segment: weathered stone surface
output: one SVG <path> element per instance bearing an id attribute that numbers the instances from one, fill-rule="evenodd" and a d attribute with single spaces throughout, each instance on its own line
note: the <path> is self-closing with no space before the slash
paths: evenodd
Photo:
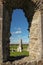
<path id="1" fill-rule="evenodd" d="M 15 62 L 12 62 L 12 65 L 15 65 Z"/>
<path id="2" fill-rule="evenodd" d="M 0 65 L 2 63 L 3 59 L 3 55 L 2 44 L 2 26 L 3 22 L 2 24 L 3 19 L 2 14 L 3 16 L 3 6 L 1 2 L 0 4 L 0 8 L 1 6 L 0 13 Z"/>
<path id="3" fill-rule="evenodd" d="M 29 49 L 30 57 L 33 59 L 41 59 L 41 52 L 42 48 L 41 41 L 41 34 L 40 36 L 41 32 L 41 28 L 40 30 L 41 24 L 40 25 L 41 21 L 41 12 L 40 11 L 36 11 L 36 12 L 33 17 L 32 24 L 31 22 L 30 34 L 30 40 Z"/>
<path id="4" fill-rule="evenodd" d="M 10 62 L 6 62 L 6 65 L 11 65 L 11 63 Z"/>
<path id="5" fill-rule="evenodd" d="M 12 63 L 8 61 L 8 62 L 3 63 L 0 65 L 43 65 L 43 61 L 41 60 L 39 61 L 32 61 L 28 62 L 30 61 L 25 62 L 24 60 L 24 62 L 20 62 L 16 61 L 17 62 L 13 61 Z"/>
<path id="6" fill-rule="evenodd" d="M 38 61 L 38 65 L 42 65 L 42 61 Z"/>

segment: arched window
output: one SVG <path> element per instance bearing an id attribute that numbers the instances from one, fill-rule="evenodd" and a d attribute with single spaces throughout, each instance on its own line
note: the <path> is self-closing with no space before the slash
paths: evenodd
<path id="1" fill-rule="evenodd" d="M 22 40 L 22 44 L 24 44 L 26 45 L 22 47 L 26 48 L 24 47 L 28 48 L 26 47 L 28 43 L 29 45 L 29 36 L 28 38 L 29 34 L 29 31 L 27 30 L 28 28 L 28 23 L 27 19 L 25 15 L 25 12 L 21 9 L 15 9 L 14 11 L 13 9 L 12 18 L 10 31 L 11 33 L 10 41 L 10 45 L 13 45 L 13 49 L 11 50 L 15 50 L 14 49 L 14 47 L 16 47 L 15 49 L 17 49 L 17 47 L 15 45 L 19 44 L 20 42 L 21 44 L 20 40 L 21 42 L 21 38 Z M 13 52 L 14 51 L 12 51 L 12 52 Z"/>

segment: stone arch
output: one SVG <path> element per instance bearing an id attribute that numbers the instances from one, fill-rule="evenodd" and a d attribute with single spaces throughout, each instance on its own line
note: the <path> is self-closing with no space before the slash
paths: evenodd
<path id="1" fill-rule="evenodd" d="M 41 3 L 41 1 L 40 0 L 36 1 L 38 0 L 2 0 L 4 1 L 1 0 L 1 4 L 3 5 L 2 9 L 3 7 L 2 11 L 3 9 L 3 27 L 2 32 L 3 30 L 2 34 L 3 32 L 2 37 L 2 46 L 3 52 L 1 52 L 2 55 L 2 53 L 4 54 L 0 57 L 3 58 L 3 61 L 7 61 L 7 60 L 9 57 L 9 47 L 10 39 L 9 38 L 11 34 L 10 35 L 10 30 L 11 18 L 13 10 L 14 9 L 18 8 L 19 9 L 23 9 L 24 13 L 25 11 L 25 16 L 26 16 L 30 25 L 28 30 L 30 30 L 32 20 L 35 12 L 40 11 Z M 2 61 L 1 58 L 0 60 Z M 5 34 L 5 35 L 4 36 L 4 34 Z M 6 50 L 7 50 L 7 51 L 6 52 Z"/>

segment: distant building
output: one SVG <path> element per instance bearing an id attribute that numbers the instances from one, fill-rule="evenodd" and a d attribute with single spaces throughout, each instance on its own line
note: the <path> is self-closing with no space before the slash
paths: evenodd
<path id="1" fill-rule="evenodd" d="M 22 39 L 19 40 L 19 45 L 17 49 L 17 52 L 22 52 L 23 47 L 22 46 Z"/>

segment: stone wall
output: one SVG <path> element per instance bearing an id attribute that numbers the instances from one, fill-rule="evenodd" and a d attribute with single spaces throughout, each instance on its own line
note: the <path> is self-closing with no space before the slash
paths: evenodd
<path id="1" fill-rule="evenodd" d="M 4 61 L 7 60 L 7 58 L 9 57 L 9 37 L 10 37 L 11 14 L 13 13 L 11 12 L 14 8 L 24 8 L 25 9 L 25 12 L 28 19 L 29 19 L 30 23 L 32 20 L 31 27 L 30 27 L 30 45 L 29 46 L 30 59 L 34 60 L 33 59 L 35 59 L 38 60 L 41 59 L 41 56 L 43 54 L 42 49 L 43 49 L 43 23 L 42 22 L 43 22 L 43 15 L 41 13 L 43 13 L 43 10 L 41 12 L 38 10 L 35 12 L 35 7 L 37 9 L 38 6 L 36 6 L 36 3 L 34 3 L 35 2 L 35 0 L 33 0 L 34 2 L 32 2 L 32 0 L 29 1 L 29 0 L 24 0 L 24 1 L 22 0 L 21 1 L 19 0 L 18 2 L 17 0 L 3 0 L 3 5 L 2 2 L 0 2 L 0 65 L 2 61 L 4 60 Z M 10 62 L 7 62 L 4 65 L 37 65 L 38 63 L 36 61 L 35 62 L 26 62 L 21 64 L 21 63 L 18 63 L 17 62 L 15 63 L 15 62 L 10 63 Z M 42 30 L 42 36 L 41 36 L 41 30 Z M 3 14 L 3 9 L 4 9 L 4 14 Z M 42 61 L 38 62 L 41 63 Z M 42 26 L 41 26 L 41 23 L 42 23 Z M 2 0 L 0 0 L 0 1 L 2 1 Z M 26 3 L 24 3 L 25 1 Z M 43 7 L 42 5 L 41 7 Z M 2 36 L 2 34 L 4 35 Z M 2 40 L 2 38 L 4 39 Z M 2 42 L 4 43 L 2 44 Z M 3 6 L 4 3 L 4 6 Z M 5 7 L 5 8 L 2 8 Z M 2 54 L 3 51 L 3 54 Z M 38 3 L 39 4 L 39 2 Z M 28 3 L 26 4 L 26 3 Z M 11 5 L 11 4 L 13 4 Z M 30 6 L 28 7 L 28 6 Z M 36 13 L 34 14 L 34 13 Z M 3 16 L 3 15 L 5 15 Z M 3 17 L 5 17 L 3 18 Z M 32 18 L 34 18 L 32 19 Z M 42 27 L 42 29 L 41 28 Z M 14 63 L 12 64 L 12 63 Z M 36 0 L 37 1 L 37 0 Z M 39 0 L 38 0 L 39 1 Z M 23 1 L 23 2 L 22 1 Z M 14 2 L 14 3 L 13 3 Z M 34 16 L 33 15 L 34 15 Z M 42 16 L 42 17 L 41 16 Z M 4 20 L 3 20 L 4 19 Z M 41 20 L 42 19 L 42 20 Z M 42 53 L 42 54 L 41 53 Z M 41 64 L 40 65 L 41 65 Z"/>
<path id="2" fill-rule="evenodd" d="M 3 6 L 1 1 L 0 4 L 0 64 L 3 60 L 3 55 L 2 52 L 3 54 L 2 47 L 2 31 L 3 19 Z"/>
<path id="3" fill-rule="evenodd" d="M 29 48 L 29 52 L 31 59 L 38 59 L 36 60 L 41 59 L 41 55 L 42 47 L 41 34 L 41 12 L 38 10 L 37 10 L 34 15 L 33 18 L 30 29 L 30 41 Z"/>
<path id="4" fill-rule="evenodd" d="M 3 65 L 43 65 L 43 61 L 41 60 L 39 61 L 32 61 L 28 62 L 30 61 L 24 62 L 12 62 L 12 63 L 8 61 L 8 62 L 0 64 Z"/>
<path id="5" fill-rule="evenodd" d="M 10 27 L 9 22 L 10 24 L 10 19 L 8 11 L 4 5 L 3 6 L 3 16 L 4 14 L 3 19 L 3 60 L 6 61 L 7 61 L 7 60 L 9 56 L 9 51 L 10 53 L 9 49 L 10 50 L 9 44 L 10 46 L 9 42 L 11 41 L 9 41 L 10 33 L 9 34 L 10 28 L 9 30 Z M 7 50 L 7 51 L 6 52 L 6 50 Z"/>
<path id="6" fill-rule="evenodd" d="M 42 36 L 42 59 L 43 57 L 43 0 L 42 0 L 41 9 L 41 28 L 42 34 L 41 32 Z"/>

